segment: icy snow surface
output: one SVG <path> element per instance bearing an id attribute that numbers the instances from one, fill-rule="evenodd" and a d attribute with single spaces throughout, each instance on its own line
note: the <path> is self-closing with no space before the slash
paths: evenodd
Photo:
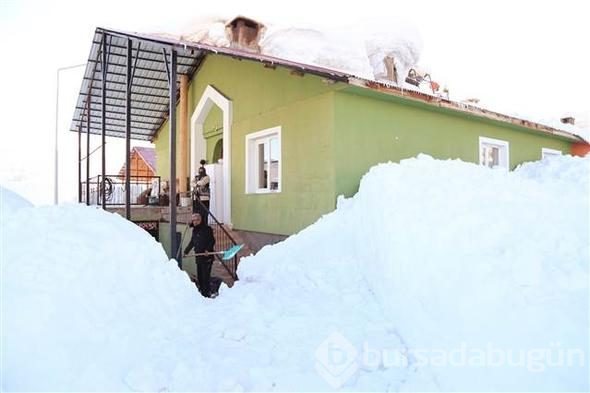
<path id="1" fill-rule="evenodd" d="M 241 261 L 238 282 L 233 289 L 223 288 L 217 300 L 202 299 L 186 276 L 148 234 L 118 216 L 78 205 L 21 209 L 1 221 L 2 325 L 2 390 L 214 390 L 235 391 L 329 390 L 333 389 L 316 371 L 315 349 L 335 331 L 341 334 L 358 350 L 358 370 L 343 383 L 342 390 L 368 391 L 589 390 L 587 367 L 546 366 L 541 372 L 531 372 L 526 365 L 486 367 L 420 365 L 420 357 L 393 350 L 428 350 L 425 356 L 432 359 L 432 350 L 470 349 L 486 350 L 489 342 L 497 350 L 554 349 L 552 362 L 558 361 L 557 348 L 588 351 L 589 184 L 590 158 L 557 157 L 525 165 L 511 173 L 456 161 L 438 161 L 426 156 L 373 167 L 362 180 L 359 193 L 351 199 L 340 199 L 338 209 L 298 234 Z M 362 359 L 364 347 L 399 354 L 406 362 L 399 365 L 369 364 Z"/>

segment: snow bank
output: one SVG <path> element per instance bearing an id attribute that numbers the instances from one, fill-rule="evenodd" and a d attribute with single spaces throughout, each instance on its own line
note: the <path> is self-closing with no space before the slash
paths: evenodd
<path id="1" fill-rule="evenodd" d="M 349 252 L 365 266 L 365 277 L 408 345 L 417 348 L 452 350 L 465 342 L 468 348 L 485 350 L 489 343 L 502 350 L 529 351 L 536 349 L 588 349 L 588 326 L 589 203 L 588 177 L 590 159 L 564 157 L 525 165 L 514 172 L 495 171 L 457 161 L 437 162 L 425 156 L 398 164 L 381 165 L 373 168 L 362 180 L 360 192 L 349 204 L 349 219 L 357 221 L 360 228 L 377 225 L 378 231 L 357 231 L 351 235 Z M 587 367 L 548 367 L 542 372 L 531 372 L 525 367 L 505 367 L 431 367 L 432 378 L 442 390 L 551 390 L 588 389 Z"/>
<path id="2" fill-rule="evenodd" d="M 193 333 L 192 325 L 186 321 L 190 311 L 198 307 L 200 299 L 195 296 L 194 287 L 173 261 L 169 263 L 160 244 L 155 242 L 146 232 L 118 216 L 80 205 L 57 206 L 22 209 L 2 220 L 1 234 L 2 302 L 1 352 L 2 362 L 2 390 L 56 391 L 65 390 L 83 391 L 88 390 L 142 390 L 159 386 L 160 373 L 193 366 L 191 348 L 178 348 L 173 344 L 177 338 Z"/>
<path id="3" fill-rule="evenodd" d="M 441 351 L 460 350 L 465 344 L 467 354 L 480 350 L 495 356 L 493 350 L 501 351 L 517 364 L 524 355 L 521 366 L 480 366 L 421 365 L 422 359 L 409 354 L 407 367 L 366 367 L 359 361 L 360 372 L 350 378 L 344 386 L 354 390 L 376 389 L 427 390 L 546 391 L 587 390 L 589 386 L 587 368 L 583 362 L 571 367 L 548 366 L 558 361 L 558 350 L 588 350 L 588 334 L 589 196 L 590 159 L 562 157 L 524 165 L 515 172 L 496 171 L 459 161 L 438 161 L 426 156 L 397 163 L 374 166 L 362 180 L 359 193 L 353 198 L 340 201 L 337 211 L 279 245 L 263 249 L 258 255 L 242 263 L 245 282 L 280 282 L 298 294 L 316 293 L 313 307 L 324 313 L 326 303 L 337 312 L 329 326 L 341 333 L 362 353 L 364 342 L 369 348 L 382 350 L 405 349 L 425 351 L 432 363 Z M 369 316 L 373 316 L 367 304 L 379 304 L 378 324 L 358 314 L 358 307 L 365 308 Z M 317 343 L 327 336 L 324 323 L 313 323 L 314 330 L 318 329 Z M 342 323 L 342 315 L 354 315 L 353 323 Z M 366 294 L 365 284 L 369 290 L 365 305 L 359 304 Z M 271 296 L 279 303 L 279 289 Z"/>
<path id="4" fill-rule="evenodd" d="M 439 161 L 422 156 L 395 164 L 377 165 L 362 180 L 359 193 L 351 199 L 340 199 L 338 209 L 296 235 L 241 261 L 238 281 L 233 289 L 224 288 L 216 300 L 201 299 L 186 277 L 147 234 L 116 216 L 81 206 L 22 209 L 11 219 L 2 222 L 2 373 L 4 390 L 151 390 L 324 391 L 332 388 L 316 370 L 315 350 L 333 333 L 338 332 L 358 350 L 357 369 L 342 385 L 343 391 L 530 390 L 589 390 L 587 367 L 548 366 L 545 360 L 532 359 L 546 366 L 542 372 L 529 371 L 530 361 L 521 366 L 459 366 L 423 365 L 415 349 L 430 359 L 434 350 L 473 349 L 515 350 L 554 349 L 551 362 L 558 361 L 557 349 L 588 349 L 588 278 L 589 250 L 588 207 L 590 158 L 555 157 L 547 161 L 527 164 L 510 173 L 455 161 Z M 400 360 L 396 365 L 365 362 L 366 349 L 391 351 L 387 361 Z"/>

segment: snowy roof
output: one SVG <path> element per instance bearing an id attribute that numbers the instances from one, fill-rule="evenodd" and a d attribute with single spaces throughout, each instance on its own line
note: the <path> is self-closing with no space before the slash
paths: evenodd
<path id="1" fill-rule="evenodd" d="M 154 148 L 144 147 L 132 147 L 131 157 L 135 153 L 144 161 L 151 171 L 155 174 L 156 172 L 156 152 Z M 125 174 L 126 165 L 124 162 L 119 172 L 120 176 L 124 176 Z"/>
<path id="2" fill-rule="evenodd" d="M 134 151 L 138 153 L 138 154 L 150 168 L 155 174 L 156 172 L 156 151 L 154 148 L 144 147 L 133 147 L 132 151 Z"/>
<path id="3" fill-rule="evenodd" d="M 264 54 L 192 41 L 170 35 L 132 33 L 101 28 L 96 28 L 88 62 L 71 126 L 72 131 L 85 130 L 87 120 L 85 116 L 88 97 L 90 101 L 90 133 L 100 134 L 101 130 L 101 91 L 100 49 L 103 38 L 107 36 L 110 47 L 107 72 L 106 107 L 106 132 L 107 136 L 125 137 L 125 93 L 126 43 L 128 39 L 132 40 L 132 52 L 136 70 L 133 80 L 131 102 L 131 139 L 152 140 L 168 116 L 169 97 L 166 65 L 163 60 L 163 51 L 177 50 L 178 55 L 178 74 L 187 74 L 191 79 L 206 55 L 214 54 L 255 61 L 271 66 L 279 66 L 323 77 L 327 79 L 388 95 L 393 95 L 439 107 L 466 113 L 527 128 L 576 141 L 585 140 L 567 127 L 555 127 L 489 110 L 478 106 L 455 101 L 436 95 L 426 93 L 417 89 L 402 87 L 384 81 L 371 79 L 367 76 L 358 76 L 348 72 L 315 64 L 308 64 Z"/>
<path id="4" fill-rule="evenodd" d="M 347 81 L 347 74 L 319 67 L 301 64 L 264 55 L 258 55 L 231 48 L 224 48 L 176 39 L 160 35 L 151 35 L 97 28 L 94 35 L 87 64 L 70 128 L 74 132 L 86 132 L 89 124 L 89 133 L 100 135 L 102 125 L 101 106 L 102 98 L 101 87 L 102 83 L 101 48 L 105 36 L 107 41 L 107 59 L 105 101 L 105 132 L 107 136 L 125 138 L 126 68 L 126 46 L 129 38 L 132 42 L 132 60 L 135 71 L 131 88 L 131 139 L 144 140 L 152 140 L 167 118 L 169 107 L 169 92 L 167 72 L 167 65 L 164 61 L 164 53 L 169 55 L 172 48 L 178 53 L 177 86 L 181 73 L 192 77 L 207 54 L 216 54 L 259 61 L 271 65 L 280 65 L 304 72 L 323 76 L 338 81 Z"/>

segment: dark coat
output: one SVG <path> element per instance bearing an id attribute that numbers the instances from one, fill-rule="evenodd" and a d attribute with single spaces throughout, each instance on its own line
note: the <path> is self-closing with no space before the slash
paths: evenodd
<path id="1" fill-rule="evenodd" d="M 189 226 L 193 228 L 192 233 L 191 239 L 184 251 L 185 254 L 187 254 L 194 249 L 194 252 L 198 254 L 201 253 L 210 252 L 214 251 L 215 239 L 213 233 L 212 228 L 204 223 L 202 223 L 194 227 L 191 223 Z M 205 256 L 201 257 L 196 257 L 205 260 L 209 259 L 211 260 L 214 258 L 211 256 Z"/>

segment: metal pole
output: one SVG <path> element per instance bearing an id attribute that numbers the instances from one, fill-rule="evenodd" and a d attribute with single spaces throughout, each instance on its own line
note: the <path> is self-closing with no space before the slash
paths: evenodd
<path id="1" fill-rule="evenodd" d="M 81 170 L 82 163 L 81 142 L 82 138 L 81 133 L 82 124 L 81 122 L 78 126 L 78 203 L 82 203 L 82 173 L 81 175 L 82 169 Z"/>
<path id="2" fill-rule="evenodd" d="M 130 166 L 130 153 L 131 145 L 130 147 L 131 131 L 131 91 L 132 77 L 131 73 L 132 47 L 132 43 L 131 39 L 127 39 L 127 56 L 126 79 L 126 152 L 125 188 L 125 215 L 127 220 L 131 220 L 130 201 L 130 173 L 131 175 Z"/>
<path id="3" fill-rule="evenodd" d="M 86 134 L 86 205 L 90 206 L 90 175 L 89 177 L 90 169 L 90 153 L 89 155 L 90 147 L 90 101 L 88 98 L 87 105 L 87 111 Z"/>
<path id="4" fill-rule="evenodd" d="M 59 157 L 58 146 L 58 140 L 59 118 L 59 98 L 60 76 L 60 71 L 76 68 L 83 66 L 86 66 L 86 63 L 69 66 L 57 68 L 56 73 L 56 98 L 55 121 L 55 129 L 54 152 L 54 204 L 58 204 L 58 184 L 59 186 L 58 170 L 59 166 L 58 161 Z"/>
<path id="5" fill-rule="evenodd" d="M 106 196 L 105 198 L 106 190 L 105 184 L 106 166 L 106 156 L 105 152 L 106 132 L 106 87 L 107 83 L 106 79 L 107 75 L 107 51 L 106 36 L 102 43 L 102 57 L 101 68 L 102 74 L 101 109 L 101 141 L 102 151 L 101 184 L 101 201 L 103 210 L 106 210 Z"/>
<path id="6" fill-rule="evenodd" d="M 176 236 L 176 224 L 177 220 L 176 211 L 176 104 L 177 88 L 176 84 L 177 74 L 177 54 L 175 49 L 172 49 L 170 54 L 169 81 L 169 125 L 170 129 L 169 136 L 170 168 L 170 195 L 169 199 L 170 209 L 170 234 L 171 244 L 170 257 L 173 257 L 178 246 Z M 178 261 L 180 268 L 181 266 L 181 261 Z"/>
<path id="7" fill-rule="evenodd" d="M 57 75 L 56 80 L 57 85 L 56 90 L 56 99 L 55 132 L 55 154 L 54 161 L 55 159 L 54 166 L 54 204 L 57 205 L 58 203 L 58 159 L 59 155 L 58 152 L 58 131 L 59 101 L 59 78 L 61 69 L 59 67 L 56 72 Z"/>

